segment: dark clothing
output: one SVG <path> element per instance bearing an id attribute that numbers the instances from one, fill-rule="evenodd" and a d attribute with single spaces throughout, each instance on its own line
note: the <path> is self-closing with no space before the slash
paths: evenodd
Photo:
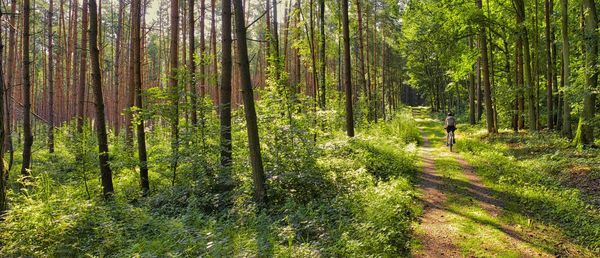
<path id="1" fill-rule="evenodd" d="M 456 130 L 456 126 L 447 126 L 446 129 L 447 133 L 452 132 L 454 132 Z"/>

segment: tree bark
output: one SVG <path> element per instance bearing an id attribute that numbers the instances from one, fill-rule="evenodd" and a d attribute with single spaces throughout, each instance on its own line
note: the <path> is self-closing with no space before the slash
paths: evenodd
<path id="1" fill-rule="evenodd" d="M 469 121 L 471 125 L 475 125 L 476 123 L 475 106 L 475 71 L 473 71 L 469 73 L 469 84 L 468 88 L 469 100 Z M 469 36 L 468 41 L 469 48 L 473 49 L 473 40 L 471 36 Z M 475 67 L 474 65 L 473 68 Z"/>
<path id="2" fill-rule="evenodd" d="M 23 133 L 24 139 L 22 167 L 21 168 L 21 174 L 26 177 L 30 176 L 31 158 L 33 139 L 31 124 L 31 90 L 30 67 L 30 60 L 29 56 L 30 52 L 30 0 L 23 0 L 23 23 L 22 56 L 23 60 L 22 65 L 23 105 Z"/>
<path id="3" fill-rule="evenodd" d="M 141 111 L 143 110 L 142 93 L 141 48 L 141 38 L 140 34 L 141 28 L 141 0 L 132 0 L 131 4 L 132 30 L 132 46 L 133 58 L 131 61 L 133 64 L 132 83 L 131 87 L 135 88 L 136 92 L 136 101 L 135 106 L 139 116 Z M 144 120 L 140 115 L 137 122 L 137 138 L 140 173 L 140 186 L 142 191 L 142 195 L 146 196 L 149 190 L 149 184 L 147 160 L 147 156 L 144 126 Z"/>
<path id="4" fill-rule="evenodd" d="M 88 45 L 88 32 L 87 34 L 88 26 L 88 0 L 83 0 L 82 9 L 83 7 L 82 16 L 82 21 L 81 50 L 81 54 L 79 76 L 80 74 L 79 81 L 77 99 L 77 131 L 80 136 L 83 132 L 84 116 L 85 116 L 84 112 L 86 80 L 87 72 L 87 52 L 88 50 L 84 48 Z"/>
<path id="5" fill-rule="evenodd" d="M 343 34 L 344 56 L 344 79 L 346 103 L 345 105 L 346 115 L 346 129 L 348 137 L 354 137 L 354 119 L 353 114 L 352 91 L 351 76 L 350 49 L 349 23 L 348 12 L 348 0 L 342 0 L 342 20 Z"/>
<path id="6" fill-rule="evenodd" d="M 496 133 L 497 131 L 494 125 L 494 115 L 492 106 L 490 78 L 490 73 L 489 69 L 488 58 L 487 39 L 486 28 L 484 24 L 480 24 L 479 32 L 480 42 L 481 57 L 483 68 L 484 91 L 485 99 L 486 117 L 486 121 L 487 129 L 488 133 Z M 478 9 L 482 9 L 482 0 L 477 0 Z"/>
<path id="7" fill-rule="evenodd" d="M 370 110 L 370 96 L 368 88 L 367 80 L 365 77 L 366 70 L 365 72 L 365 48 L 363 32 L 363 24 L 362 17 L 361 0 L 356 0 L 357 12 L 358 39 L 359 53 L 360 57 L 359 66 L 360 72 L 359 76 L 360 82 L 359 82 L 363 87 L 363 89 L 366 99 L 368 110 Z M 368 119 L 370 119 L 370 114 L 368 114 Z"/>
<path id="8" fill-rule="evenodd" d="M 53 24 L 53 0 L 49 0 L 49 5 L 47 25 L 47 42 L 48 50 L 47 73 L 48 99 L 48 147 L 49 153 L 54 153 L 54 82 L 53 73 L 54 69 L 53 52 L 53 45 L 52 40 L 53 34 L 52 30 Z"/>
<path id="9" fill-rule="evenodd" d="M 110 198 L 114 192 L 112 178 L 112 172 L 109 163 L 109 153 L 107 135 L 102 87 L 100 64 L 99 59 L 98 36 L 98 14 L 96 0 L 89 0 L 90 18 L 90 31 L 89 29 L 90 38 L 89 43 L 92 74 L 92 81 L 95 98 L 96 114 L 96 127 L 98 140 L 99 154 L 99 161 L 103 190 L 103 194 L 105 198 Z"/>
<path id="10" fill-rule="evenodd" d="M 119 0 L 118 14 L 117 31 L 116 39 L 115 44 L 115 61 L 114 72 L 115 84 L 114 95 L 113 97 L 115 102 L 114 105 L 115 129 L 115 135 L 118 135 L 120 131 L 120 115 L 121 111 L 119 108 L 119 98 L 121 86 L 122 75 L 121 70 L 122 69 L 121 62 L 122 62 L 121 55 L 123 29 L 124 13 L 125 6 L 124 5 L 124 0 Z"/>
<path id="11" fill-rule="evenodd" d="M 171 102 L 171 149 L 172 153 L 171 162 L 171 170 L 173 174 L 172 185 L 175 184 L 178 161 L 178 157 L 179 139 L 178 135 L 179 119 L 179 98 L 178 71 L 178 52 L 179 30 L 179 0 L 171 0 L 171 22 L 170 55 L 170 80 L 169 87 Z"/>
<path id="12" fill-rule="evenodd" d="M 320 61 L 321 85 L 320 104 L 322 110 L 326 108 L 326 51 L 326 47 L 325 24 L 325 0 L 319 0 L 320 18 L 320 30 L 321 56 Z"/>
<path id="13" fill-rule="evenodd" d="M 220 150 L 221 148 L 220 159 L 221 165 L 227 172 L 231 168 L 232 158 L 231 127 L 231 95 L 232 63 L 232 57 L 231 18 L 231 0 L 222 0 L 222 19 L 221 23 L 222 27 L 222 57 L 220 97 Z"/>
<path id="14" fill-rule="evenodd" d="M 195 50 L 195 36 L 194 38 L 195 31 L 194 8 L 194 0 L 188 0 L 188 27 L 189 55 L 188 64 L 190 79 L 188 83 L 189 88 L 191 93 L 190 99 L 191 103 L 191 121 L 194 128 L 196 128 L 198 124 L 197 109 L 197 100 L 196 77 L 196 64 L 194 60 Z"/>
<path id="15" fill-rule="evenodd" d="M 4 124 L 0 126 L 0 216 L 4 214 L 5 210 L 7 209 L 6 188 L 5 173 L 6 175 L 4 160 L 4 150 L 5 128 Z M 3 69 L 3 61 L 4 46 L 2 42 L 0 42 L 0 120 L 4 123 L 5 119 L 4 114 L 5 100 L 4 96 L 5 92 L 4 76 Z M 2 37 L 2 30 L 0 30 L 0 40 Z M 0 13 L 0 21 L 2 17 L 2 13 Z"/>
<path id="16" fill-rule="evenodd" d="M 561 0 L 561 13 L 562 21 L 561 23 L 562 37 L 563 77 L 564 86 L 563 89 L 563 119 L 562 134 L 567 137 L 572 138 L 572 131 L 570 122 L 571 118 L 570 116 L 571 110 L 568 92 L 570 88 L 570 63 L 568 28 L 568 0 Z"/>
<path id="17" fill-rule="evenodd" d="M 583 0 L 584 26 L 585 65 L 585 73 L 586 77 L 583 104 L 583 111 L 581 115 L 581 143 L 585 145 L 592 145 L 594 142 L 594 133 L 593 120 L 595 115 L 596 97 L 596 93 L 598 77 L 598 71 L 597 67 L 598 61 L 598 22 L 595 1 L 593 0 Z"/>
<path id="18" fill-rule="evenodd" d="M 264 170 L 263 166 L 260 146 L 259 133 L 257 122 L 257 117 L 254 104 L 254 97 L 251 80 L 247 47 L 246 28 L 242 0 L 234 0 L 235 19 L 237 44 L 238 63 L 240 75 L 240 82 L 242 89 L 249 145 L 248 144 L 251 164 L 253 173 L 254 189 L 254 197 L 259 206 L 265 206 L 267 201 L 266 198 L 266 187 Z"/>
<path id="19" fill-rule="evenodd" d="M 553 76 L 553 69 L 554 69 L 552 60 L 551 37 L 552 29 L 551 31 L 550 15 L 552 12 L 553 5 L 551 0 L 545 0 L 545 19 L 546 49 L 547 69 L 546 73 L 547 89 L 547 126 L 550 130 L 554 129 L 553 108 L 553 89 L 554 85 Z"/>

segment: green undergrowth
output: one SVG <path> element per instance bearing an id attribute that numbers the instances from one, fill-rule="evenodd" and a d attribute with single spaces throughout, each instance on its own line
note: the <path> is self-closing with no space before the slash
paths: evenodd
<path id="1" fill-rule="evenodd" d="M 555 228 L 578 244 L 587 248 L 596 253 L 600 253 L 600 211 L 579 188 L 567 186 L 565 178 L 570 178 L 571 168 L 579 166 L 589 166 L 598 162 L 597 156 L 591 156 L 590 151 L 579 151 L 572 147 L 568 141 L 550 133 L 515 134 L 506 132 L 492 137 L 486 136 L 480 131 L 470 127 L 468 137 L 463 137 L 457 144 L 458 151 L 463 155 L 476 170 L 477 174 L 483 177 L 494 192 L 505 201 L 505 209 L 516 223 L 531 227 L 532 220 Z"/>
<path id="2" fill-rule="evenodd" d="M 171 186 L 172 174 L 169 169 L 170 157 L 168 126 L 154 125 L 148 138 L 151 191 L 149 197 L 139 197 L 138 172 L 133 168 L 136 160 L 118 138 L 111 137 L 111 166 L 114 172 L 115 196 L 110 202 L 100 198 L 101 189 L 98 175 L 95 137 L 85 134 L 81 140 L 74 138 L 70 129 L 57 130 L 57 152 L 49 155 L 43 146 L 35 147 L 32 180 L 27 187 L 19 190 L 18 179 L 19 156 L 11 172 L 10 207 L 0 224 L 0 256 L 41 256 L 62 257 L 85 256 L 113 257 L 270 256 L 310 257 L 319 256 L 400 256 L 408 254 L 412 223 L 420 212 L 413 183 L 416 170 L 416 146 L 421 140 L 415 123 L 409 115 L 397 115 L 393 120 L 359 129 L 357 137 L 350 139 L 335 126 L 317 143 L 311 140 L 318 131 L 311 128 L 311 117 L 296 117 L 292 125 L 283 117 L 260 116 L 261 136 L 268 190 L 269 208 L 259 211 L 252 202 L 252 181 L 247 156 L 242 114 L 236 113 L 234 117 L 234 169 L 229 175 L 218 168 L 218 119 L 206 119 L 206 142 L 183 135 L 175 186 Z"/>

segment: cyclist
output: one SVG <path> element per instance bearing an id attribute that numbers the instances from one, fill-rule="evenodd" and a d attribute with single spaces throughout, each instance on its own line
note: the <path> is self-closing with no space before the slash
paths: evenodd
<path id="1" fill-rule="evenodd" d="M 449 112 L 446 117 L 444 127 L 446 130 L 447 134 L 446 141 L 446 145 L 448 145 L 449 139 L 449 133 L 451 132 L 455 133 L 454 132 L 456 129 L 456 120 L 452 113 L 453 112 Z M 453 143 L 454 145 L 455 143 L 455 139 Z"/>

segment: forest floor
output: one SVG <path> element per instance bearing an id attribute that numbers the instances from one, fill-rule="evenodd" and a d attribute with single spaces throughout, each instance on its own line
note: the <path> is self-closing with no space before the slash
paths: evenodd
<path id="1" fill-rule="evenodd" d="M 414 109 L 413 113 L 423 136 L 423 144 L 420 150 L 422 173 L 418 175 L 419 188 L 421 192 L 420 198 L 423 205 L 423 214 L 414 227 L 415 240 L 413 244 L 412 255 L 417 257 L 533 257 L 573 256 L 594 257 L 593 253 L 571 242 L 556 228 L 533 222 L 530 218 L 515 221 L 514 217 L 527 216 L 503 209 L 506 202 L 513 202 L 509 199 L 504 199 L 502 194 L 487 186 L 494 182 L 487 182 L 475 174 L 475 169 L 457 152 L 450 152 L 445 145 L 445 135 L 441 122 L 430 117 L 428 112 L 422 109 Z M 457 141 L 465 140 L 458 133 Z"/>

